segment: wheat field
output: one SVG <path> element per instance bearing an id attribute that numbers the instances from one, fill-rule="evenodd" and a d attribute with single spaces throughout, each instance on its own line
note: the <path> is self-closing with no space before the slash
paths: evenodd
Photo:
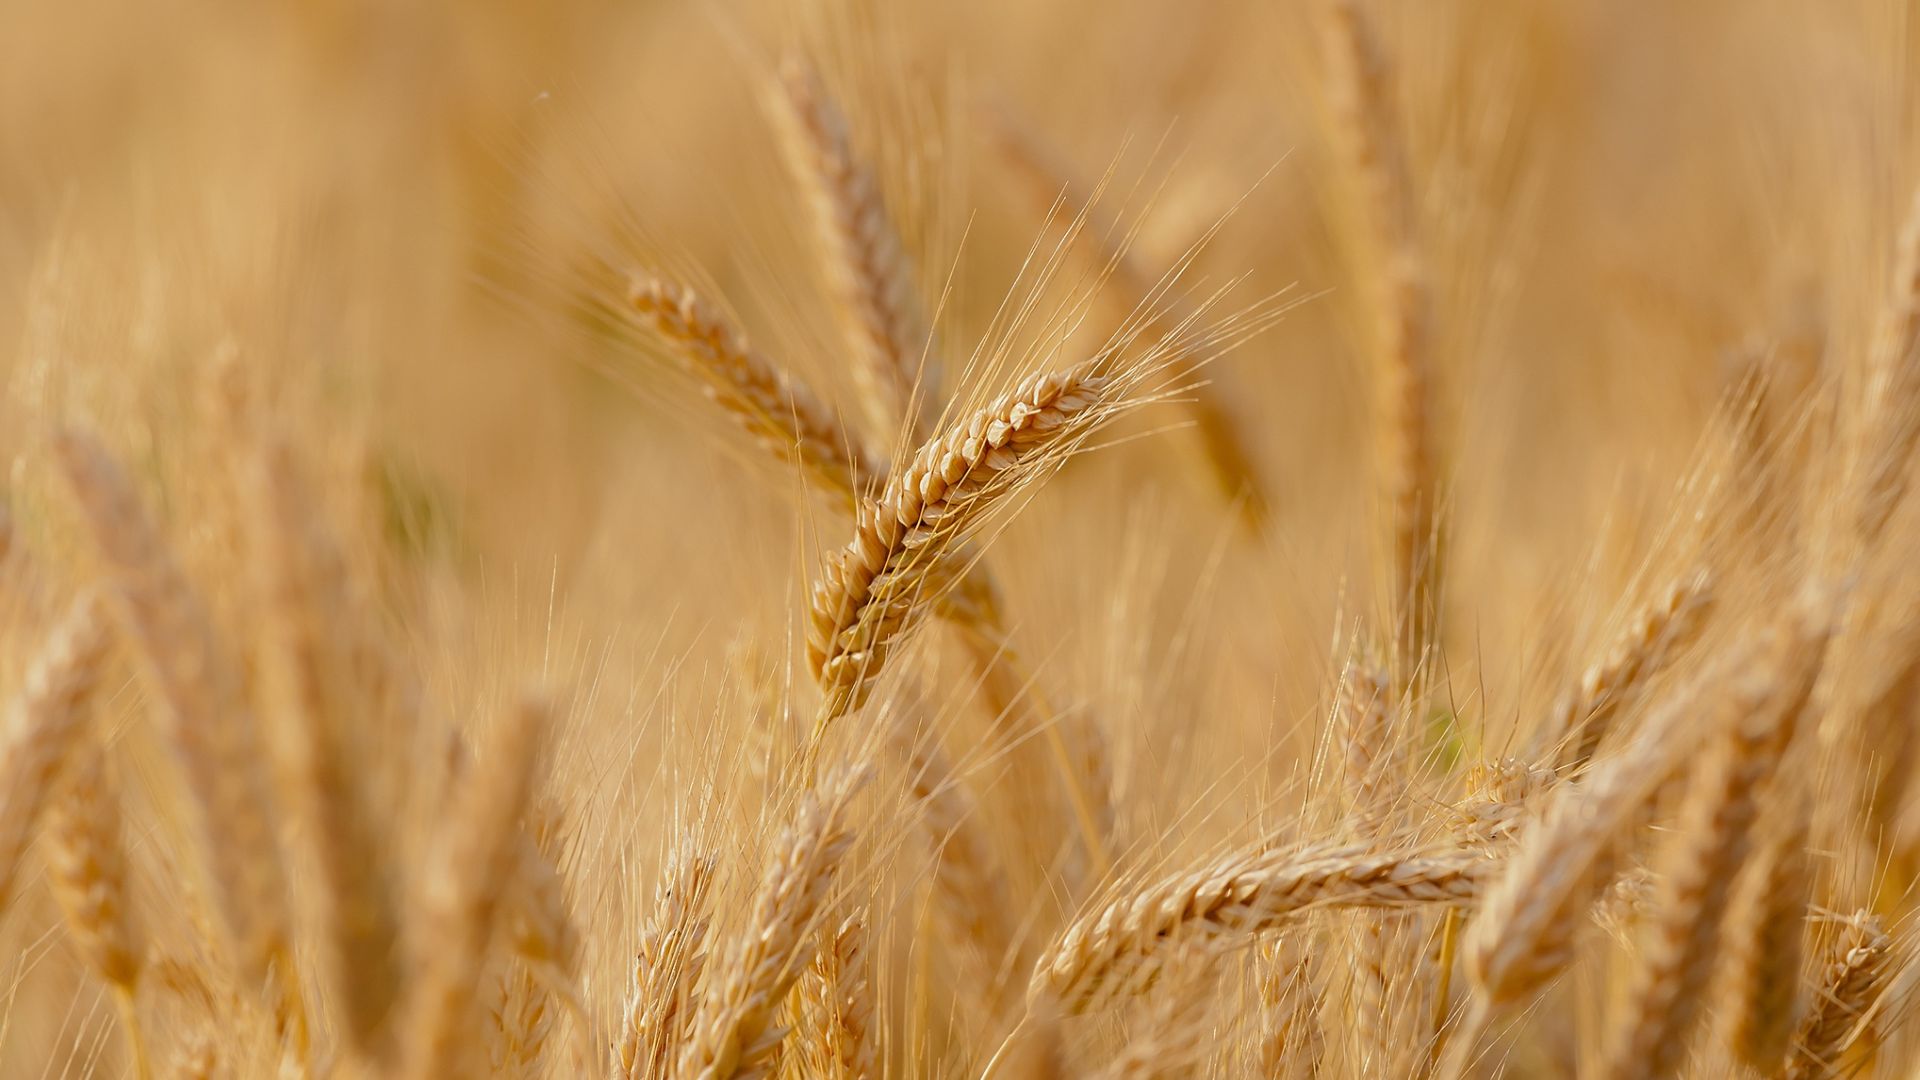
<path id="1" fill-rule="evenodd" d="M 1920 1078 L 1920 495 L 1920 5 L 1910 0 L 1043 2 L 838 0 L 292 0 L 276 5 L 15 0 L 0 15 L 0 1077 L 1203 1078 Z"/>

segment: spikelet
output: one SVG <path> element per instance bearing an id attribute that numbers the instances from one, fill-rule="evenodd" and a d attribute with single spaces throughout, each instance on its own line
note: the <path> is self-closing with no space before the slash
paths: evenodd
<path id="1" fill-rule="evenodd" d="M 616 1047 L 617 1075 L 625 1080 L 667 1080 L 691 1020 L 694 988 L 699 982 L 708 956 L 706 938 L 710 920 L 706 902 L 713 875 L 713 859 L 684 842 L 676 847 L 662 877 L 647 925 L 640 938 L 632 986 L 627 1000 L 622 1035 Z"/>
<path id="2" fill-rule="evenodd" d="M 1842 1075 L 1842 1058 L 1862 1037 L 1861 1025 L 1886 986 L 1890 968 L 1892 942 L 1876 916 L 1863 910 L 1850 917 L 1824 965 L 1815 997 L 1794 1037 L 1788 1060 L 1779 1074 L 1785 1080 L 1825 1080 Z"/>
<path id="3" fill-rule="evenodd" d="M 47 640 L 8 709 L 4 746 L 0 748 L 0 913 L 5 911 L 15 876 L 49 793 L 75 744 L 85 730 L 86 706 L 97 682 L 108 642 L 98 598 L 89 593 L 78 598 Z"/>
<path id="4" fill-rule="evenodd" d="M 282 983 L 280 1008 L 287 1009 L 289 938 L 284 875 L 275 839 L 275 816 L 254 720 L 242 697 L 238 672 L 216 637 L 206 612 L 144 512 L 124 471 L 91 438 L 69 432 L 55 442 L 59 461 L 111 581 L 118 615 L 152 688 L 153 703 L 198 807 L 202 846 L 220 912 L 243 983 L 259 986 L 273 967 Z"/>
<path id="5" fill-rule="evenodd" d="M 1112 381 L 1095 373 L 1096 359 L 1058 373 L 1032 377 L 925 446 L 889 480 L 879 499 L 864 504 L 852 543 L 829 559 L 813 586 L 806 657 L 825 698 L 816 722 L 815 741 L 828 722 L 863 703 L 890 650 L 924 613 L 930 583 L 949 568 L 954 547 L 997 503 L 1051 462 L 1056 464 L 1106 412 L 1100 406 Z"/>
<path id="6" fill-rule="evenodd" d="M 349 589 L 343 555 L 315 518 L 316 504 L 283 441 L 265 439 L 250 481 L 257 539 L 251 544 L 265 606 L 263 659 L 276 702 L 276 753 L 284 786 L 322 885 L 313 891 L 320 913 L 325 971 L 338 1003 L 348 1043 L 363 1054 L 376 1054 L 383 1027 L 404 982 L 398 954 L 399 916 L 392 856 L 379 841 L 378 817 L 363 778 L 366 747 L 356 735 L 378 703 L 370 700 L 356 670 L 356 642 L 368 636 L 347 611 Z"/>
<path id="7" fill-rule="evenodd" d="M 925 423 L 916 402 L 915 385 L 931 385 L 938 381 L 920 369 L 929 348 L 929 335 L 919 310 L 913 274 L 873 174 L 853 149 L 847 120 L 815 71 L 796 55 L 784 62 L 777 105 L 792 173 L 808 195 L 824 263 L 840 304 L 847 340 L 853 351 L 853 371 L 872 436 L 890 439 L 901 433 L 914 440 L 924 434 Z"/>
<path id="8" fill-rule="evenodd" d="M 511 709 L 492 739 L 491 752 L 468 767 L 454 795 L 422 891 L 418 970 L 410 990 L 399 1075 L 420 1080 L 466 1075 L 480 1046 L 473 1033 L 480 1014 L 476 994 L 490 958 L 500 911 L 511 892 L 521 856 L 520 821 L 531 802 L 548 714 L 546 706 L 527 700 Z"/>
<path id="9" fill-rule="evenodd" d="M 1607 1074 L 1620 1079 L 1669 1077 L 1679 1070 L 1718 953 L 1723 919 L 1734 880 L 1749 854 L 1761 793 L 1768 788 L 1812 695 L 1831 629 L 1831 613 L 1815 608 L 1795 613 L 1761 663 L 1728 686 L 1723 695 L 1724 718 L 1690 784 L 1680 823 L 1663 863 L 1657 910 L 1632 988 L 1628 1011 L 1612 1042 Z"/>
<path id="10" fill-rule="evenodd" d="M 1252 850 L 1230 854 L 1200 869 L 1152 883 L 1078 918 L 1060 934 L 1035 966 L 1028 1000 L 1051 999 L 1070 1012 L 1080 1012 L 1151 985 L 1164 963 L 1162 948 L 1171 942 L 1225 946 L 1250 944 L 1256 934 L 1280 928 L 1305 909 L 1341 907 L 1383 909 L 1467 904 L 1474 899 L 1490 864 L 1479 853 L 1457 850 L 1421 851 L 1374 851 L 1358 847 L 1311 846 L 1301 850 Z"/>
<path id="11" fill-rule="evenodd" d="M 725 1080 L 764 1077 L 769 1060 L 786 1033 L 773 1019 L 807 961 L 806 945 L 853 838 L 842 822 L 851 797 L 865 779 L 864 770 L 826 776 L 775 844 L 774 859 L 760 885 L 743 934 L 709 973 L 676 1074 L 677 1080 Z"/>
<path id="12" fill-rule="evenodd" d="M 1438 470 L 1435 448 L 1429 289 L 1416 229 L 1412 180 L 1394 113 L 1393 74 L 1372 26 L 1357 0 L 1329 0 L 1326 32 L 1331 101 L 1354 175 L 1364 191 L 1368 220 L 1382 264 L 1377 368 L 1380 408 L 1378 426 L 1390 519 L 1390 580 L 1400 625 L 1396 638 L 1403 643 L 1401 679 L 1406 680 L 1433 641 L 1439 599 Z"/>
<path id="13" fill-rule="evenodd" d="M 865 459 L 838 416 L 807 389 L 757 350 L 692 290 L 655 278 L 638 278 L 629 286 L 628 303 L 676 351 L 686 369 L 701 383 L 709 399 L 734 418 L 747 433 L 783 461 L 798 461 L 810 478 L 832 496 L 852 506 L 873 479 L 884 474 L 884 468 Z"/>

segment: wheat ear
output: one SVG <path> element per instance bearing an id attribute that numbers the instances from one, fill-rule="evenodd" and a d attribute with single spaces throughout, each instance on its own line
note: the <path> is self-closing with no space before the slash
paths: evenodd
<path id="1" fill-rule="evenodd" d="M 1722 966 L 1721 1016 L 1725 1017 L 1725 1041 L 1734 1054 L 1757 1074 L 1769 1075 L 1782 1063 L 1794 1025 L 1808 906 L 1815 882 L 1807 850 L 1812 812 L 1804 786 L 1783 776 L 1779 792 L 1761 812 L 1760 845 L 1736 884 L 1724 934 L 1728 962 Z"/>
<path id="2" fill-rule="evenodd" d="M 795 821 L 778 839 L 773 861 L 759 887 L 743 934 L 709 975 L 675 1074 L 678 1080 L 728 1080 L 763 1076 L 766 1064 L 786 1033 L 772 1021 L 781 1004 L 808 961 L 805 949 L 825 905 L 837 871 L 854 838 L 843 822 L 851 797 L 866 777 L 864 770 L 828 776 L 802 806 Z"/>
<path id="3" fill-rule="evenodd" d="M 1860 1040 L 1869 1012 L 1885 989 L 1890 969 L 1892 943 L 1876 915 L 1862 910 L 1850 917 L 1824 965 L 1814 999 L 1793 1038 L 1792 1050 L 1778 1075 L 1784 1080 L 1825 1080 L 1842 1075 L 1842 1057 Z"/>
<path id="4" fill-rule="evenodd" d="M 261 986 L 270 969 L 277 973 L 282 1021 L 302 1025 L 291 971 L 285 877 L 275 838 L 275 816 L 255 721 L 244 700 L 236 666 L 217 639 L 208 615 L 143 509 L 127 476 L 99 445 L 86 436 L 69 432 L 56 441 L 58 459 L 107 571 L 119 617 L 153 690 L 154 705 L 197 805 L 202 844 L 217 903 L 242 981 Z M 294 1030 L 295 1039 L 304 1039 L 304 1027 Z"/>
<path id="5" fill-rule="evenodd" d="M 410 992 L 399 1075 L 423 1080 L 465 1074 L 479 1045 L 473 1031 L 480 1016 L 476 995 L 489 961 L 501 910 L 513 888 L 521 857 L 521 820 L 532 800 L 543 738 L 550 717 L 545 705 L 528 700 L 511 709 L 491 741 L 490 752 L 469 766 L 456 789 L 424 883 L 420 915 L 419 967 Z"/>
<path id="6" fill-rule="evenodd" d="M 1080 1012 L 1151 985 L 1163 965 L 1162 947 L 1173 941 L 1221 945 L 1249 945 L 1256 935 L 1285 925 L 1302 911 L 1315 907 L 1399 908 L 1472 903 L 1490 864 L 1482 854 L 1465 851 L 1372 851 L 1357 847 L 1313 846 L 1298 850 L 1254 849 L 1229 855 L 1203 867 L 1147 885 L 1075 920 L 1037 961 L 1028 1000 L 1051 999 L 1070 1012 Z"/>
<path id="7" fill-rule="evenodd" d="M 1544 731 L 1564 740 L 1560 763 L 1573 768 L 1587 763 L 1611 729 L 1612 720 L 1628 697 L 1670 663 L 1696 634 L 1709 611 L 1713 597 L 1711 576 L 1704 568 L 1683 576 L 1637 613 L 1623 634 L 1614 641 L 1602 658 L 1584 671 L 1578 684 L 1557 702 Z"/>
<path id="8" fill-rule="evenodd" d="M 1879 540 L 1907 488 L 1915 445 L 1920 442 L 1920 192 L 1916 192 L 1909 214 L 1898 237 L 1889 295 L 1870 356 L 1870 399 L 1867 427 L 1861 443 L 1854 497 L 1856 538 L 1863 548 L 1872 549 Z"/>
<path id="9" fill-rule="evenodd" d="M 710 305 L 690 288 L 674 285 L 655 277 L 641 277 L 630 283 L 627 300 L 631 309 L 646 320 L 682 361 L 682 366 L 700 382 L 707 396 L 753 438 L 784 461 L 796 461 L 832 494 L 851 504 L 884 469 L 864 458 L 840 418 L 805 387 L 756 349 Z"/>
<path id="10" fill-rule="evenodd" d="M 1626 1017 L 1613 1038 L 1607 1075 L 1621 1079 L 1666 1077 L 1678 1072 L 1718 954 L 1723 920 L 1734 880 L 1748 856 L 1761 796 L 1777 770 L 1811 698 L 1831 629 L 1831 614 L 1815 609 L 1795 613 L 1760 663 L 1726 687 L 1721 699 L 1724 719 L 1689 785 L 1680 825 L 1662 863 L 1657 913 L 1632 986 Z"/>
<path id="11" fill-rule="evenodd" d="M 932 385 L 936 380 L 921 370 L 930 337 L 919 310 L 914 277 L 872 171 L 853 150 L 848 122 L 815 71 L 796 55 L 784 61 L 778 105 L 793 175 L 807 193 L 829 279 L 836 290 L 854 359 L 853 372 L 873 435 L 888 437 L 903 431 L 912 439 L 925 430 L 915 398 L 915 385 Z"/>
<path id="12" fill-rule="evenodd" d="M 807 660 L 825 698 L 816 719 L 814 742 L 830 721 L 863 703 L 894 645 L 923 616 L 931 596 L 949 586 L 959 573 L 951 558 L 958 543 L 1013 491 L 1065 457 L 1109 411 L 1103 407 L 1118 381 L 1096 373 L 1098 358 L 1058 373 L 1034 376 L 924 446 L 889 479 L 880 497 L 863 504 L 853 541 L 827 561 L 813 587 L 807 635 Z"/>
<path id="13" fill-rule="evenodd" d="M 616 1076 L 626 1080 L 667 1080 L 691 1019 L 693 995 L 707 961 L 708 893 L 713 878 L 713 859 L 687 843 L 678 844 L 662 876 L 650 915 L 639 941 L 633 984 L 627 1000 L 622 1036 L 616 1047 Z"/>
<path id="14" fill-rule="evenodd" d="M 278 749 L 282 772 L 323 886 L 315 891 L 320 906 L 326 972 L 338 1000 L 348 1043 L 363 1054 L 377 1054 L 384 1025 L 405 981 L 398 957 L 399 916 L 391 857 L 378 841 L 377 815 L 362 779 L 361 748 L 354 736 L 366 705 L 351 643 L 365 636 L 346 610 L 349 591 L 343 554 L 314 518 L 315 501 L 284 443 L 270 439 L 263 444 L 252 480 L 258 541 L 252 544 L 266 606 L 264 657 L 279 708 Z"/>
<path id="15" fill-rule="evenodd" d="M 4 913 L 19 866 L 54 783 L 85 728 L 86 706 L 98 681 L 108 642 L 98 598 L 89 593 L 81 595 L 49 636 L 8 708 L 4 746 L 0 746 L 0 911 Z"/>
<path id="16" fill-rule="evenodd" d="M 872 1080 L 877 1076 L 873 992 L 868 960 L 867 923 L 860 915 L 846 918 L 835 931 L 825 935 L 801 984 L 807 1020 L 812 1029 L 807 1040 L 808 1075 L 835 1080 Z"/>
<path id="17" fill-rule="evenodd" d="M 1438 467 L 1435 448 L 1429 289 L 1415 222 L 1415 199 L 1404 145 L 1394 114 L 1393 73 L 1373 26 L 1357 0 L 1329 0 L 1326 28 L 1330 99 L 1352 170 L 1365 194 L 1365 208 L 1379 258 L 1384 294 L 1379 301 L 1378 362 L 1379 437 L 1390 516 L 1390 578 L 1399 614 L 1403 674 L 1418 664 L 1435 638 L 1439 585 Z"/>
<path id="18" fill-rule="evenodd" d="M 108 777 L 103 749 L 91 737 L 81 736 L 62 784 L 64 794 L 50 807 L 46 852 L 50 883 L 69 930 L 95 974 L 112 988 L 122 1019 L 136 1074 L 143 1079 L 150 1073 L 134 998 L 142 971 L 143 946 L 131 916 L 118 798 Z"/>

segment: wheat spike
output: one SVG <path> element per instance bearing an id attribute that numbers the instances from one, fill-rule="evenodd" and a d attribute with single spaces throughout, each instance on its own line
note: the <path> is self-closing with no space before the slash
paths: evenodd
<path id="1" fill-rule="evenodd" d="M 217 640 L 206 612 L 142 508 L 126 475 L 99 445 L 83 435 L 68 432 L 55 443 L 59 461 L 109 576 L 118 616 L 153 688 L 154 705 L 198 807 L 202 845 L 217 903 L 243 982 L 260 986 L 273 968 L 286 997 L 291 981 L 284 875 L 275 837 L 275 817 L 254 718 L 244 702 L 235 665 Z"/>
<path id="2" fill-rule="evenodd" d="M 512 890 L 521 858 L 521 820 L 532 800 L 548 709 L 529 699 L 512 708 L 491 740 L 490 752 L 467 769 L 454 796 L 424 884 L 421 906 L 418 973 L 411 988 L 399 1075 L 421 1080 L 467 1075 L 478 1047 L 473 1031 L 480 1015 L 476 995 L 490 957 L 500 912 Z"/>
<path id="3" fill-rule="evenodd" d="M 772 1020 L 808 960 L 804 950 L 853 837 L 842 821 L 852 796 L 866 776 L 861 770 L 824 777 L 819 788 L 802 806 L 794 822 L 777 841 L 774 860 L 758 888 L 744 933 L 711 971 L 692 1023 L 690 1038 L 680 1056 L 676 1076 L 688 1080 L 722 1080 L 763 1077 L 770 1057 L 786 1033 Z"/>
<path id="4" fill-rule="evenodd" d="M 104 750 L 90 737 L 80 737 L 62 783 L 62 796 L 51 806 L 45 847 L 50 883 L 69 930 L 95 974 L 111 987 L 121 1016 L 136 1074 L 144 1079 L 150 1072 L 134 997 L 142 974 L 143 946 L 129 909 L 130 902 L 118 799 L 107 774 Z"/>
<path id="5" fill-rule="evenodd" d="M 1357 0 L 1329 0 L 1326 30 L 1331 101 L 1353 172 L 1365 194 L 1365 207 L 1381 267 L 1384 294 L 1379 301 L 1378 365 L 1379 433 L 1390 517 L 1392 601 L 1398 606 L 1403 672 L 1413 670 L 1435 638 L 1439 585 L 1438 469 L 1435 446 L 1429 287 L 1418 238 L 1412 180 L 1397 122 L 1392 71 L 1373 26 Z"/>
<path id="6" fill-rule="evenodd" d="M 85 729 L 86 707 L 99 677 L 108 642 L 98 598 L 90 593 L 80 596 L 47 639 L 8 708 L 4 746 L 0 746 L 0 912 L 5 912 L 18 868 L 55 781 Z"/>
<path id="7" fill-rule="evenodd" d="M 1914 449 L 1920 441 L 1920 191 L 1916 195 L 1897 241 L 1890 291 L 1870 356 L 1870 404 L 1854 491 L 1855 537 L 1864 550 L 1875 548 L 1908 486 Z"/>
<path id="8" fill-rule="evenodd" d="M 1297 850 L 1252 850 L 1228 855 L 1202 868 L 1145 886 L 1073 921 L 1040 958 L 1029 989 L 1029 1000 L 1050 998 L 1075 1013 L 1149 986 L 1162 967 L 1161 947 L 1171 940 L 1232 945 L 1250 944 L 1256 934 L 1282 927 L 1304 910 L 1317 907 L 1396 908 L 1472 903 L 1490 864 L 1482 854 L 1464 851 L 1372 851 L 1356 847 L 1318 846 Z"/>
<path id="9" fill-rule="evenodd" d="M 1863 910 L 1848 918 L 1822 969 L 1817 991 L 1794 1037 L 1788 1059 L 1778 1074 L 1784 1080 L 1825 1080 L 1842 1075 L 1842 1058 L 1862 1036 L 1861 1025 L 1885 988 L 1891 968 L 1892 942 L 1877 916 Z"/>
<path id="10" fill-rule="evenodd" d="M 278 705 L 277 752 L 285 785 L 323 886 L 315 891 L 322 920 L 326 974 L 339 1001 L 347 1039 L 360 1053 L 373 1055 L 405 978 L 397 952 L 399 917 L 391 855 L 377 839 L 379 830 L 359 760 L 367 751 L 358 735 L 368 711 L 379 708 L 358 677 L 356 648 L 367 633 L 350 617 L 344 556 L 314 517 L 315 501 L 284 442 L 266 439 L 251 480 L 258 542 L 251 544 L 266 604 L 264 657 Z"/>
<path id="11" fill-rule="evenodd" d="M 783 462 L 797 460 L 812 479 L 837 498 L 852 505 L 872 480 L 886 470 L 866 459 L 839 418 L 800 383 L 759 352 L 692 289 L 645 276 L 631 282 L 627 303 L 674 349 L 686 369 L 700 381 L 708 397 Z"/>
<path id="12" fill-rule="evenodd" d="M 633 983 L 627 1000 L 622 1036 L 616 1047 L 617 1075 L 627 1080 L 666 1080 L 691 1019 L 694 988 L 700 981 L 708 955 L 706 939 L 710 920 L 706 902 L 713 875 L 713 859 L 685 842 L 677 846 L 662 876 L 646 928 L 640 938 Z"/>
<path id="13" fill-rule="evenodd" d="M 1761 792 L 1768 787 L 1808 705 L 1822 662 L 1832 619 L 1818 610 L 1796 613 L 1759 664 L 1725 688 L 1719 730 L 1689 787 L 1677 834 L 1662 865 L 1657 914 L 1633 984 L 1627 1017 L 1614 1037 L 1607 1075 L 1619 1078 L 1669 1076 L 1678 1071 L 1718 953 L 1722 924 L 1734 880 L 1748 856 Z"/>
<path id="14" fill-rule="evenodd" d="M 1278 1080 L 1295 1080 L 1316 1075 L 1324 1046 L 1319 1015 L 1321 1002 L 1315 980 L 1313 951 L 1285 937 L 1263 948 L 1256 992 L 1261 1012 L 1257 1051 L 1257 1075 Z"/>
<path id="15" fill-rule="evenodd" d="M 921 367 L 929 348 L 929 335 L 919 310 L 914 277 L 872 172 L 853 150 L 848 122 L 815 71 L 797 56 L 788 56 L 783 66 L 778 105 L 793 175 L 807 193 L 824 262 L 841 307 L 848 342 L 854 353 L 853 370 L 872 435 L 890 438 L 900 432 L 917 439 L 926 425 L 916 401 L 915 385 L 932 385 L 936 380 Z"/>
<path id="16" fill-rule="evenodd" d="M 854 914 L 842 922 L 836 931 L 825 935 L 800 986 L 805 1006 L 801 1012 L 810 1028 L 803 1055 L 808 1062 L 807 1075 L 838 1080 L 871 1080 L 876 1076 L 874 1006 L 868 957 L 867 925 L 863 917 Z"/>
<path id="17" fill-rule="evenodd" d="M 890 650 L 923 614 L 929 598 L 954 577 L 953 554 L 956 544 L 1014 489 L 1065 454 L 1106 412 L 1100 407 L 1114 381 L 1096 373 L 1097 359 L 1060 372 L 1032 377 L 926 445 L 889 479 L 880 497 L 863 505 L 853 541 L 828 559 L 813 587 L 807 637 L 807 659 L 825 697 L 816 721 L 815 741 L 828 722 L 863 703 Z"/>
<path id="18" fill-rule="evenodd" d="M 1611 729 L 1611 721 L 1631 694 L 1670 664 L 1696 634 L 1713 604 L 1712 579 L 1706 570 L 1697 570 L 1674 581 L 1663 593 L 1637 613 L 1623 634 L 1616 639 L 1601 659 L 1584 671 L 1579 682 L 1557 703 L 1543 732 L 1564 740 L 1561 764 L 1573 768 L 1587 763 Z"/>
<path id="19" fill-rule="evenodd" d="M 1807 852 L 1812 812 L 1803 786 L 1785 782 L 1770 805 L 1762 809 L 1760 845 L 1736 885 L 1724 933 L 1728 962 L 1722 967 L 1722 1013 L 1725 1019 L 1725 1040 L 1736 1056 L 1758 1074 L 1769 1074 L 1779 1066 L 1788 1049 L 1795 1018 L 1807 910 L 1815 881 Z"/>

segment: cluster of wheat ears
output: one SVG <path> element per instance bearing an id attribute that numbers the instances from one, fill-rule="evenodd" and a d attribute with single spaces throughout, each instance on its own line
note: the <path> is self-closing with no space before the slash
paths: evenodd
<path id="1" fill-rule="evenodd" d="M 764 97 L 835 328 L 832 392 L 747 334 L 711 284 L 631 246 L 595 250 L 537 302 L 588 358 L 689 412 L 756 462 L 734 474 L 818 537 L 778 627 L 731 641 L 731 671 L 567 672 L 553 612 L 519 612 L 544 644 L 539 671 L 432 655 L 471 615 L 404 545 L 427 510 L 324 451 L 322 411 L 225 348 L 196 385 L 192 441 L 220 471 L 186 494 L 167 482 L 170 448 L 147 428 L 47 417 L 15 486 L 3 568 L 14 674 L 0 757 L 0 936 L 16 957 L 0 1014 L 0 1062 L 20 1076 L 162 1076 L 1059 1077 L 1906 1076 L 1916 1064 L 1913 886 L 1920 878 L 1920 621 L 1909 490 L 1920 433 L 1920 206 L 1874 250 L 1877 322 L 1806 378 L 1756 350 L 1725 383 L 1661 542 L 1625 596 L 1574 581 L 1574 605 L 1612 614 L 1547 693 L 1496 706 L 1454 676 L 1475 648 L 1472 601 L 1449 581 L 1458 523 L 1439 345 L 1448 318 L 1388 50 L 1361 0 L 1315 5 L 1332 162 L 1358 223 L 1351 305 L 1364 314 L 1371 453 L 1350 478 L 1365 485 L 1377 602 L 1344 600 L 1319 708 L 1252 741 L 1248 771 L 1195 780 L 1192 817 L 1153 781 L 1218 719 L 1137 689 L 1089 694 L 1022 608 L 1070 594 L 1071 618 L 1140 621 L 1150 585 L 1107 578 L 1032 588 L 997 542 L 1048 481 L 1097 498 L 1080 462 L 1122 445 L 1166 457 L 1210 506 L 1209 543 L 1282 561 L 1303 529 L 1232 386 L 1231 362 L 1307 299 L 1192 284 L 1207 237 L 1158 266 L 1004 107 L 967 113 L 999 171 L 1035 194 L 1036 241 L 1005 304 L 975 332 L 953 316 L 869 134 L 805 50 L 768 65 Z M 732 686 L 660 732 L 632 719 L 683 680 Z M 1177 638 L 1211 615 L 1199 604 L 1121 678 L 1194 661 Z M 639 571 L 671 591 L 673 564 Z"/>

